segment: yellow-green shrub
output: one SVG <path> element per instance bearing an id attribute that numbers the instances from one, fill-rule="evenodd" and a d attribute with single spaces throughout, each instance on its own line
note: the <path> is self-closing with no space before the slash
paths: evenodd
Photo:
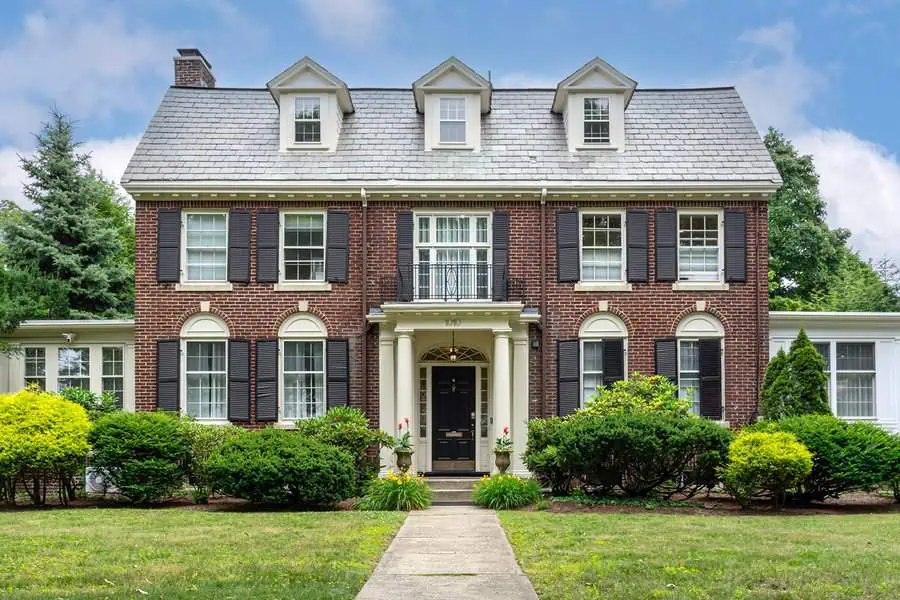
<path id="1" fill-rule="evenodd" d="M 769 432 L 745 431 L 738 434 L 730 445 L 728 462 L 721 474 L 723 484 L 728 492 L 744 507 L 748 506 L 754 496 L 771 495 L 776 508 L 783 505 L 786 491 L 797 487 L 811 472 L 813 465 L 811 452 L 792 434 L 783 432 Z"/>
<path id="2" fill-rule="evenodd" d="M 85 409 L 54 394 L 34 389 L 26 389 L 14 394 L 0 395 L 0 477 L 3 483 L 0 499 L 14 503 L 16 483 L 22 482 L 35 504 L 45 504 L 48 485 L 57 484 L 60 501 L 66 504 L 74 495 L 73 477 L 82 470 L 89 450 L 88 436 L 91 426 Z"/>

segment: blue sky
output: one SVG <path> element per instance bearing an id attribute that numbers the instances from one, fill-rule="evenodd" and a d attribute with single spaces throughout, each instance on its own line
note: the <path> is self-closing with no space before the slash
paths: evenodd
<path id="1" fill-rule="evenodd" d="M 659 0 L 559 2 L 512 0 L 297 0 L 248 2 L 244 0 L 4 0 L 0 12 L 0 197 L 19 199 L 21 178 L 16 156 L 30 151 L 31 137 L 52 104 L 73 116 L 96 164 L 110 177 L 117 178 L 172 77 L 172 59 L 175 47 L 199 47 L 211 62 L 220 86 L 260 86 L 299 57 L 308 54 L 353 86 L 405 86 L 452 53 L 493 80 L 496 87 L 551 86 L 591 58 L 599 55 L 647 88 L 736 84 L 759 128 L 776 125 L 816 158 L 833 224 L 851 228 L 855 245 L 867 256 L 900 255 L 900 123 L 896 107 L 900 93 L 900 0 L 745 0 L 741 1 Z"/>

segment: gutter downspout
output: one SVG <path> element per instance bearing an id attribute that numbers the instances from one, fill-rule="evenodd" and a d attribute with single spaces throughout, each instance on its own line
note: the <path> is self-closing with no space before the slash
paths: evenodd
<path id="1" fill-rule="evenodd" d="M 546 238 L 546 208 L 547 188 L 543 187 L 541 191 L 540 204 L 540 231 L 541 241 L 540 246 L 541 250 L 540 267 L 540 295 L 541 343 L 541 387 L 540 418 L 546 418 L 545 399 L 547 395 L 546 375 L 548 371 L 547 364 L 547 331 L 546 266 L 547 253 Z"/>
<path id="2" fill-rule="evenodd" d="M 756 356 L 755 361 L 756 367 L 755 386 L 755 408 L 751 418 L 755 421 L 758 418 L 761 387 L 760 386 L 760 380 L 763 375 L 761 372 L 761 341 L 760 337 L 761 325 L 761 319 L 759 301 L 760 281 L 759 272 L 762 259 L 760 255 L 760 238 L 759 234 L 762 228 L 762 201 L 758 201 L 756 212 L 756 233 L 754 242 L 755 246 L 756 262 L 754 270 L 755 280 L 754 284 L 755 286 L 754 295 L 756 299 L 757 305 L 755 324 L 756 350 Z M 765 309 L 768 310 L 768 292 L 765 301 Z"/>
<path id="3" fill-rule="evenodd" d="M 360 187 L 360 198 L 362 210 L 362 224 L 361 245 L 362 259 L 361 304 L 362 310 L 361 333 L 361 381 L 363 405 L 364 412 L 368 415 L 369 402 L 367 384 L 368 361 L 367 356 L 367 343 L 368 323 L 366 319 L 368 309 L 367 290 L 368 267 L 367 236 L 368 223 L 367 214 L 367 197 L 365 187 Z"/>

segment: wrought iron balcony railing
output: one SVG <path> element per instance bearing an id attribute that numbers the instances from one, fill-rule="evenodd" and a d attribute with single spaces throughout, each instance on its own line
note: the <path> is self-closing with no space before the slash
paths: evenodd
<path id="1" fill-rule="evenodd" d="M 396 277 L 383 277 L 381 287 L 382 303 L 423 301 L 442 302 L 475 301 L 525 301 L 524 286 L 522 280 L 509 278 L 506 267 L 496 267 L 487 263 L 419 263 L 412 265 L 402 265 L 397 268 Z"/>

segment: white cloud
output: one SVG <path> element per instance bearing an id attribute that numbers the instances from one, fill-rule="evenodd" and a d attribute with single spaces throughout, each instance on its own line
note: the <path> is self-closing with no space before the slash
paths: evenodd
<path id="1" fill-rule="evenodd" d="M 375 39 L 382 33 L 391 11 L 387 0 L 298 0 L 299 7 L 311 18 L 316 28 L 323 37 L 330 40 L 358 45 L 362 45 Z"/>

